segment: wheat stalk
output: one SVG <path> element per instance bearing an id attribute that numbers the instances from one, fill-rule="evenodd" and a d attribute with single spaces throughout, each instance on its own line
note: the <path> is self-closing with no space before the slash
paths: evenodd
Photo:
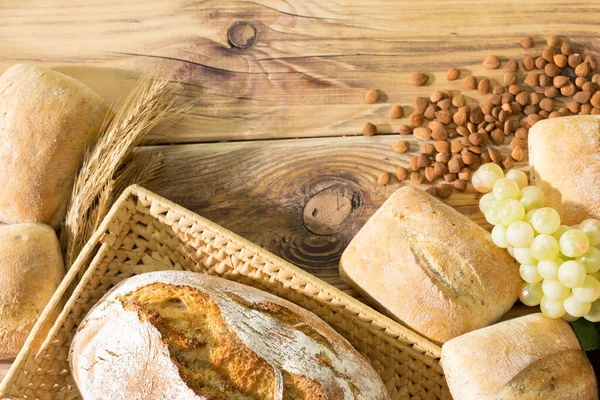
<path id="1" fill-rule="evenodd" d="M 134 153 L 134 149 L 142 143 L 146 134 L 156 126 L 171 123 L 181 117 L 185 111 L 178 97 L 173 91 L 168 80 L 147 76 L 139 81 L 125 100 L 117 107 L 115 112 L 106 120 L 95 141 L 85 154 L 83 164 L 76 177 L 72 193 L 61 233 L 61 241 L 66 265 L 69 269 L 81 250 L 95 231 L 118 197 L 127 186 L 134 183 L 143 183 L 150 179 L 156 178 L 162 162 L 162 155 L 139 152 Z"/>

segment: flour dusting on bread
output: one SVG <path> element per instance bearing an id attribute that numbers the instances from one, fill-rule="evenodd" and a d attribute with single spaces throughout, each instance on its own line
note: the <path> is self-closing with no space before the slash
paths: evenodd
<path id="1" fill-rule="evenodd" d="M 91 310 L 78 331 L 71 348 L 71 360 L 74 376 L 84 397 L 108 395 L 112 398 L 201 399 L 216 397 L 234 400 L 271 399 L 275 400 L 312 399 L 377 400 L 390 399 L 381 380 L 364 359 L 340 336 L 315 315 L 280 298 L 240 284 L 196 273 L 173 271 L 164 271 L 140 275 L 126 280 L 113 289 Z"/>

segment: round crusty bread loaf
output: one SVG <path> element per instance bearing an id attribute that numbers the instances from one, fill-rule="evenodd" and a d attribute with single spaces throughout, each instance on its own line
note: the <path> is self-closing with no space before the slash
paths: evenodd
<path id="1" fill-rule="evenodd" d="M 256 289 L 223 279 L 192 272 L 164 271 L 138 275 L 122 282 L 106 294 L 83 320 L 73 340 L 70 353 L 71 371 L 84 399 L 221 399 L 225 400 L 310 399 L 321 400 L 346 399 L 382 400 L 390 398 L 381 380 L 370 365 L 353 349 L 349 343 L 315 315 L 287 301 Z"/>
<path id="2" fill-rule="evenodd" d="M 64 276 L 65 271 L 59 243 L 55 232 L 50 226 L 34 223 L 0 225 L 0 359 L 15 358 L 42 311 L 54 293 Z M 34 343 L 35 347 L 41 343 Z"/>
<path id="3" fill-rule="evenodd" d="M 515 303 L 522 282 L 517 264 L 507 251 L 496 246 L 487 231 L 451 207 L 423 191 L 412 187 L 405 187 L 397 190 L 367 222 L 347 247 L 340 260 L 340 274 L 342 278 L 375 303 L 382 310 L 431 340 L 440 343 L 462 334 L 488 325 L 498 320 Z"/>
<path id="4" fill-rule="evenodd" d="M 538 313 L 503 322 L 466 334 L 451 340 L 443 345 L 441 361 L 451 394 L 455 400 L 480 400 L 491 399 L 514 400 L 541 399 L 548 400 L 591 400 L 598 399 L 598 390 L 595 374 L 570 325 L 562 319 L 549 319 Z"/>
<path id="5" fill-rule="evenodd" d="M 531 182 L 544 191 L 546 198 L 546 205 L 557 210 L 561 217 L 561 223 L 568 225 L 578 224 L 588 218 L 595 218 L 600 219 L 600 192 L 596 189 L 600 183 L 600 116 L 593 115 L 564 117 L 538 121 L 529 131 L 529 163 L 531 167 Z"/>
<path id="6" fill-rule="evenodd" d="M 85 148 L 92 142 L 102 125 L 108 110 L 100 96 L 79 81 L 54 71 L 26 64 L 17 64 L 6 70 L 0 79 L 0 163 L 0 221 L 8 223 L 39 222 L 58 227 L 64 215 L 73 184 L 76 171 L 82 163 Z"/>

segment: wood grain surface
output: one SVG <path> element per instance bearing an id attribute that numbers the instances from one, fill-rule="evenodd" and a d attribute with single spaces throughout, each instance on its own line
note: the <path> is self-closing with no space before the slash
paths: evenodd
<path id="1" fill-rule="evenodd" d="M 410 104 L 412 96 L 439 88 L 458 88 L 459 82 L 448 84 L 444 75 L 450 65 L 477 76 L 490 73 L 481 68 L 481 62 L 490 52 L 507 59 L 532 53 L 518 46 L 520 36 L 531 35 L 541 44 L 543 36 L 550 34 L 566 35 L 576 46 L 597 53 L 600 48 L 597 41 L 600 3 L 590 0 L 570 4 L 561 0 L 529 1 L 434 0 L 430 1 L 348 0 L 337 2 L 328 0 L 186 1 L 54 0 L 4 0 L 0 15 L 0 70 L 17 61 L 37 62 L 54 67 L 87 83 L 109 100 L 116 100 L 125 92 L 138 72 L 161 69 L 184 82 L 197 105 L 177 131 L 157 132 L 154 139 L 166 143 L 297 137 L 356 135 L 366 119 L 376 123 L 381 132 L 393 132 L 397 127 L 386 119 L 386 105 L 368 106 L 363 100 L 365 90 L 372 87 L 382 90 L 386 103 Z M 254 45 L 246 50 L 230 45 L 227 32 L 238 21 L 247 21 L 257 30 Z M 430 73 L 429 87 L 415 88 L 411 83 L 411 74 L 417 71 Z M 499 71 L 491 75 L 498 79 L 501 75 Z"/>
<path id="2" fill-rule="evenodd" d="M 4 0 L 0 5 L 0 73 L 16 62 L 31 62 L 57 69 L 86 83 L 112 103 L 121 99 L 142 72 L 157 71 L 170 75 L 194 105 L 184 120 L 175 127 L 155 131 L 151 138 L 153 146 L 142 150 L 165 154 L 165 178 L 150 185 L 153 190 L 259 244 L 355 296 L 339 278 L 336 266 L 343 248 L 371 214 L 401 184 L 395 182 L 383 188 L 374 184 L 378 174 L 404 164 L 419 147 L 413 142 L 410 153 L 400 156 L 389 149 L 403 120 L 390 121 L 386 114 L 391 104 L 401 104 L 408 115 L 413 95 L 427 95 L 437 89 L 459 90 L 459 82 L 447 82 L 444 75 L 450 66 L 461 68 L 461 74 L 487 75 L 499 81 L 503 71 L 485 71 L 480 62 L 491 53 L 504 60 L 540 53 L 543 37 L 553 33 L 567 38 L 578 51 L 599 54 L 600 2 L 589 0 L 571 4 L 562 0 L 486 0 L 444 0 L 422 1 L 398 0 L 258 0 L 254 1 L 194 0 L 27 0 Z M 446 201 L 477 222 L 485 222 L 477 208 L 477 197 L 471 190 L 461 194 L 455 193 Z M 366 120 L 376 124 L 379 132 L 391 134 L 370 138 L 356 137 Z M 419 71 L 429 73 L 429 84 L 419 89 L 411 84 L 411 73 Z M 372 106 L 364 103 L 364 94 L 369 87 L 379 89 L 381 102 Z M 517 44 L 523 35 L 534 36 L 538 48 L 526 51 Z M 467 92 L 471 102 L 483 99 L 478 92 Z M 531 311 L 518 308 L 511 315 Z M 0 378 L 7 363 L 0 362 Z"/>

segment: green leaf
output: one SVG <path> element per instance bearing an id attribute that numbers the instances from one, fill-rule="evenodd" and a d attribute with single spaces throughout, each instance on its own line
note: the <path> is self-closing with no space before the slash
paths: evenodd
<path id="1" fill-rule="evenodd" d="M 600 348 L 600 335 L 598 329 L 600 328 L 599 324 L 591 322 L 583 318 L 581 318 L 571 323 L 577 336 L 584 351 L 594 350 Z"/>

